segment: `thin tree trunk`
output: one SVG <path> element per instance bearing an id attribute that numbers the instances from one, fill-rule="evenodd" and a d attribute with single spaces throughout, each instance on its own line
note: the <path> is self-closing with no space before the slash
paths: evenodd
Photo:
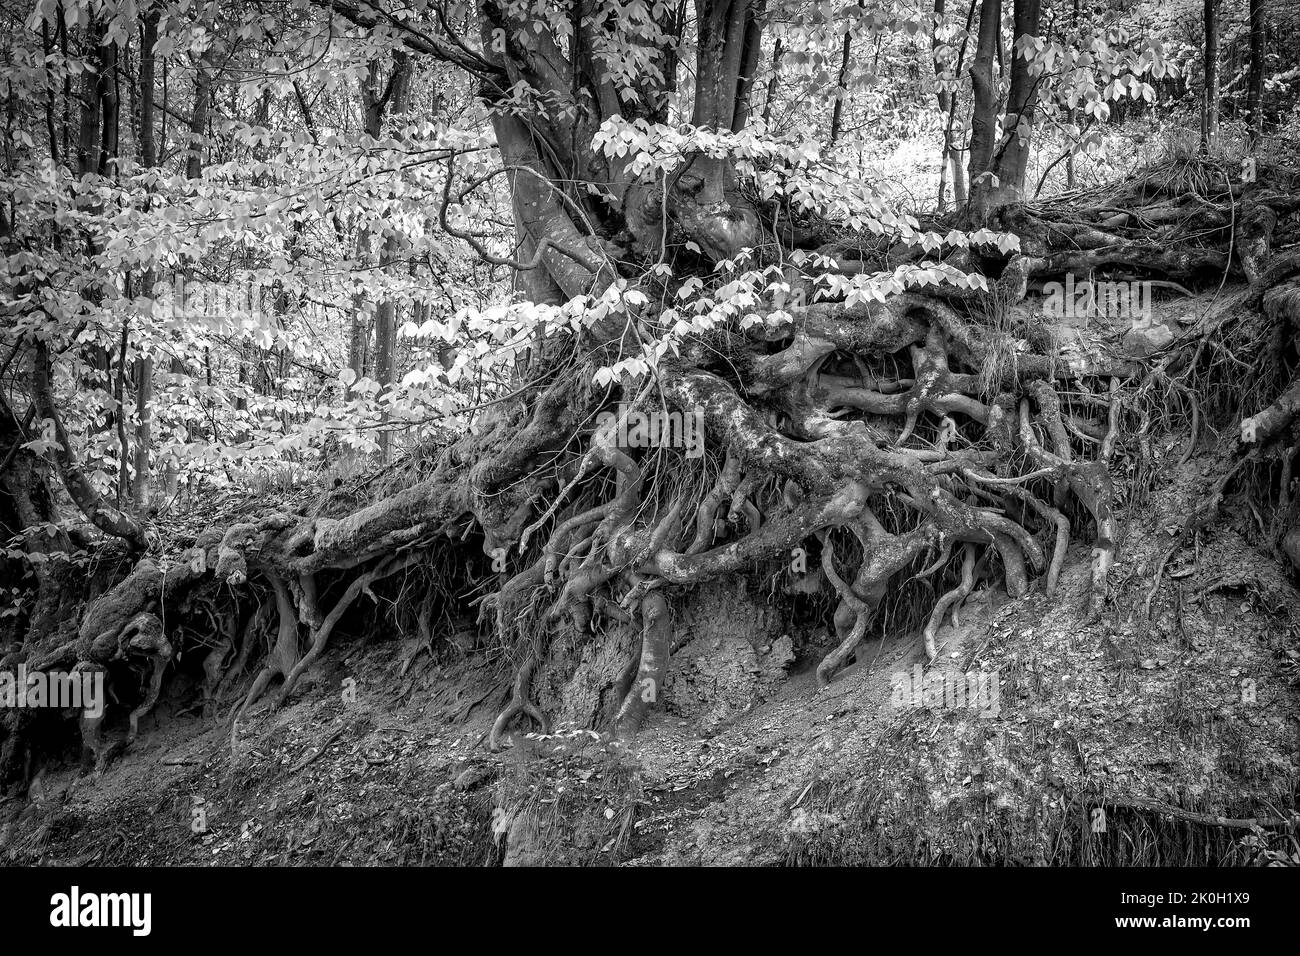
<path id="1" fill-rule="evenodd" d="M 189 141 L 187 145 L 186 179 L 194 180 L 201 177 L 203 166 L 204 134 L 207 124 L 213 81 L 212 71 L 201 61 L 197 68 L 195 96 L 189 129 Z"/>
<path id="2" fill-rule="evenodd" d="M 62 137 L 62 148 L 61 153 L 66 163 L 70 159 L 70 145 L 69 140 L 71 123 L 70 118 L 72 91 L 72 78 L 69 71 L 64 79 L 62 94 L 62 101 L 63 105 L 61 131 Z M 65 14 L 61 3 L 58 7 L 58 28 L 57 33 L 61 56 L 66 61 L 69 55 L 68 42 L 68 33 Z"/>
<path id="3" fill-rule="evenodd" d="M 1219 38 L 1218 5 L 1217 0 L 1204 0 L 1204 27 L 1205 33 L 1204 56 L 1204 82 L 1202 112 L 1201 147 L 1203 151 L 1208 151 L 1217 136 L 1218 128 L 1219 93 L 1218 60 Z"/>
<path id="4" fill-rule="evenodd" d="M 102 119 L 102 109 L 100 101 L 103 92 L 102 69 L 92 72 L 87 70 L 82 73 L 80 97 L 81 101 L 80 122 L 77 145 L 77 172 L 80 178 L 98 169 L 100 126 Z M 92 57 L 102 48 L 100 43 L 103 33 L 102 24 L 96 19 L 87 27 L 85 40 L 87 48 L 92 51 Z"/>
<path id="5" fill-rule="evenodd" d="M 844 102 L 848 95 L 846 84 L 851 53 L 852 35 L 851 29 L 844 36 L 841 61 L 837 77 L 837 83 L 831 121 L 829 143 L 833 146 L 839 137 Z M 942 0 L 936 0 L 937 4 L 941 6 Z"/>
<path id="6" fill-rule="evenodd" d="M 784 50 L 782 38 L 776 40 L 773 51 L 771 73 L 768 82 L 762 117 L 765 125 L 770 123 L 771 111 L 777 88 L 779 77 L 779 67 Z"/>
<path id="7" fill-rule="evenodd" d="M 940 112 L 945 118 L 945 127 L 940 160 L 940 177 L 938 191 L 938 210 L 943 211 L 947 204 L 947 187 L 951 150 L 946 117 L 951 113 L 953 94 L 941 87 L 936 93 Z M 945 11 L 945 0 L 934 0 L 935 31 L 932 37 L 932 54 L 940 44 L 938 29 Z M 931 55 L 937 81 L 941 79 L 942 71 L 938 57 Z"/>
<path id="8" fill-rule="evenodd" d="M 395 359 L 396 345 L 397 305 L 391 297 L 387 297 L 377 305 L 375 313 L 375 332 L 376 380 L 380 386 L 380 395 L 388 391 L 393 384 L 396 367 Z M 385 240 L 380 253 L 380 268 L 385 272 L 391 271 L 392 264 L 396 262 L 403 244 L 397 235 L 391 233 Z M 379 429 L 380 456 L 383 461 L 388 461 L 391 456 L 391 433 L 386 429 Z"/>
<path id="9" fill-rule="evenodd" d="M 188 131 L 187 153 L 185 169 L 187 179 L 194 180 L 201 178 L 204 164 L 204 135 L 207 124 L 214 78 L 214 73 L 201 58 L 196 68 L 194 101 Z M 168 458 L 164 481 L 167 498 L 173 499 L 178 492 L 179 474 L 178 461 L 174 455 Z M 171 374 L 184 377 L 189 375 L 189 369 L 183 357 L 178 356 L 171 359 L 170 366 Z M 192 270 L 186 270 L 184 278 L 187 285 L 192 277 Z"/>
<path id="10" fill-rule="evenodd" d="M 119 117 L 119 101 L 117 81 L 118 72 L 119 48 L 116 42 L 101 46 L 99 83 L 101 88 L 100 99 L 102 114 L 100 148 L 97 166 L 100 176 L 107 176 L 110 170 L 110 162 L 118 157 Z"/>
<path id="11" fill-rule="evenodd" d="M 1263 131 L 1263 86 L 1265 67 L 1265 0 L 1250 0 L 1249 13 L 1250 39 L 1250 58 L 1247 99 L 1247 122 L 1249 141 L 1253 149 Z"/>
<path id="12" fill-rule="evenodd" d="M 984 222 L 997 208 L 1022 200 L 1025 176 L 1035 118 L 1038 79 L 1031 71 L 1031 60 L 1023 52 L 1022 39 L 1037 37 L 1041 12 L 1041 0 L 1015 0 L 1013 42 L 1011 50 L 1010 83 L 1004 128 L 1000 141 L 996 141 L 996 91 L 993 79 L 992 61 L 1000 36 L 1001 0 L 983 0 L 978 47 L 972 71 L 973 112 L 970 167 L 971 179 L 970 211 L 976 221 Z"/>
<path id="13" fill-rule="evenodd" d="M 51 161 L 57 167 L 60 161 L 60 152 L 54 114 L 56 100 L 54 88 L 49 85 L 47 80 L 44 109 L 47 135 Z M 43 19 L 41 25 L 43 54 L 49 59 L 53 51 L 53 45 L 49 30 L 49 22 Z"/>
<path id="14" fill-rule="evenodd" d="M 96 16 L 86 28 L 83 42 L 94 69 L 84 71 L 82 76 L 80 122 L 77 150 L 77 175 L 83 182 L 92 175 L 103 175 L 107 172 L 109 157 L 115 158 L 117 148 L 115 130 L 116 101 L 113 86 L 113 66 L 116 62 L 116 43 L 106 45 L 102 42 L 106 32 L 104 22 Z M 102 345 L 90 344 L 80 350 L 84 363 L 91 371 L 84 379 L 86 388 L 95 389 L 101 384 L 112 393 L 111 360 L 108 350 Z M 115 426 L 117 412 L 111 412 L 103 421 L 91 424 L 91 430 L 98 433 Z M 97 305 L 102 299 L 98 288 L 83 293 L 87 300 Z M 87 253 L 93 256 L 98 251 L 91 235 L 87 232 L 85 239 Z"/>
<path id="15" fill-rule="evenodd" d="M 1035 121 L 1037 91 L 1040 78 L 1031 73 L 1031 58 L 1025 53 L 1021 40 L 1038 37 L 1041 14 L 1041 0 L 1015 0 L 1013 39 L 1011 53 L 1010 84 L 1003 137 L 995 163 L 995 169 L 1004 198 L 1018 200 L 1022 194 Z"/>
<path id="16" fill-rule="evenodd" d="M 946 114 L 942 148 L 938 208 L 942 211 L 946 205 L 947 181 L 952 182 L 954 203 L 960 208 L 967 201 L 966 176 L 960 164 L 961 150 L 954 145 L 954 130 L 957 110 L 959 105 L 959 95 L 957 91 L 939 90 L 938 100 L 941 111 Z M 970 30 L 979 0 L 971 0 L 965 24 L 965 34 L 962 39 L 954 72 L 955 77 L 961 77 L 967 50 Z M 935 16 L 941 16 L 945 9 L 945 0 L 935 0 Z M 937 59 L 934 64 L 936 75 L 941 72 Z"/>
<path id="17" fill-rule="evenodd" d="M 46 343 L 38 338 L 33 345 L 32 374 L 32 397 L 39 416 L 52 424 L 56 444 L 53 450 L 53 456 L 68 494 L 84 515 L 98 528 L 108 534 L 123 538 L 140 550 L 146 546 L 144 530 L 134 519 L 112 507 L 97 491 L 76 462 L 72 452 L 70 440 L 63 425 L 53 398 L 53 372 L 50 354 Z"/>
<path id="18" fill-rule="evenodd" d="M 390 75 L 382 94 L 378 89 L 378 64 L 372 62 L 368 82 L 363 89 L 367 133 L 376 139 L 381 135 L 385 114 L 406 112 L 410 80 L 411 63 L 407 54 L 394 53 Z M 391 387 L 396 373 L 396 348 L 397 304 L 390 296 L 378 304 L 375 313 L 376 380 L 381 387 L 381 394 Z M 381 271 L 388 273 L 392 264 L 398 260 L 403 243 L 397 234 L 389 233 L 381 247 L 379 264 Z M 381 459 L 387 461 L 391 456 L 391 433 L 382 428 L 378 435 Z M 354 347 L 358 319 L 354 314 Z"/>
<path id="19" fill-rule="evenodd" d="M 968 173 L 972 206 L 980 198 L 988 195 L 992 188 L 989 178 L 993 175 L 991 169 L 996 131 L 996 102 L 993 67 L 1001 16 L 1001 0 L 981 0 L 979 29 L 975 56 L 971 67 L 972 103 L 971 134 Z M 975 210 L 976 216 L 982 216 L 984 210 Z"/>
<path id="20" fill-rule="evenodd" d="M 1075 151 L 1072 147 L 1068 152 L 1066 158 L 1066 173 L 1067 189 L 1072 190 L 1077 186 Z M 1077 29 L 1079 20 L 1080 8 L 1080 0 L 1074 0 L 1072 8 L 1071 29 Z M 1077 127 L 1078 121 L 1078 108 L 1073 106 L 1068 112 L 1068 122 L 1071 127 Z"/>
<path id="21" fill-rule="evenodd" d="M 143 353 L 136 361 L 134 375 L 136 394 L 136 427 L 131 498 L 137 513 L 146 513 L 150 505 L 151 477 L 153 365 L 152 356 Z M 140 94 L 139 157 L 142 168 L 151 169 L 157 165 L 157 152 L 154 131 L 154 101 L 155 67 L 154 46 L 157 41 L 158 13 L 152 12 L 145 16 L 142 30 L 139 78 Z M 142 294 L 152 302 L 157 273 L 151 267 L 142 276 Z"/>
<path id="22" fill-rule="evenodd" d="M 118 444 L 118 477 L 116 491 L 116 504 L 119 509 L 123 508 L 128 497 L 129 477 L 129 469 L 128 462 L 131 452 L 127 428 L 126 397 L 126 369 L 130 338 L 130 319 L 125 317 L 122 326 L 114 387 L 114 397 L 116 408 L 116 432 Z M 124 282 L 128 296 L 131 292 L 131 280 L 129 274 Z"/>
<path id="23" fill-rule="evenodd" d="M 750 102 L 761 53 L 761 27 L 756 15 L 751 15 L 746 21 L 736 96 L 736 110 L 733 122 L 733 131 L 738 132 L 744 129 L 748 124 L 751 106 Z"/>

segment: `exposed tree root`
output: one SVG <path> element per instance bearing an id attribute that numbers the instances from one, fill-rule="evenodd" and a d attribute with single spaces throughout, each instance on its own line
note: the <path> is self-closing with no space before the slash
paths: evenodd
<path id="1" fill-rule="evenodd" d="M 502 738 L 513 720 L 521 714 L 531 718 L 537 725 L 541 734 L 549 734 L 549 724 L 544 714 L 529 698 L 529 686 L 533 670 L 537 665 L 537 654 L 530 654 L 517 670 L 513 681 L 511 699 L 507 706 L 496 719 L 489 735 L 489 749 L 495 752 L 501 749 Z"/>
<path id="2" fill-rule="evenodd" d="M 664 684 L 671 642 L 671 633 L 668 604 L 662 593 L 650 593 L 641 600 L 642 640 L 636 676 L 615 718 L 616 733 L 623 738 L 633 736 L 641 726 L 650 705 L 658 700 Z"/>
<path id="3" fill-rule="evenodd" d="M 146 689 L 142 701 L 129 713 L 129 730 L 125 739 L 107 745 L 101 734 L 105 707 L 96 717 L 82 717 L 83 743 L 93 757 L 97 770 L 103 770 L 113 758 L 132 744 L 138 737 L 140 719 L 151 711 L 160 694 L 164 672 L 173 655 L 173 647 L 165 636 L 161 620 L 153 613 L 143 612 L 134 617 L 117 636 L 117 649 L 110 659 L 126 659 L 144 657 L 147 661 Z M 74 672 L 106 672 L 105 663 L 95 660 L 82 660 Z"/>
<path id="4" fill-rule="evenodd" d="M 152 667 L 141 714 L 153 705 L 170 653 L 164 637 L 136 622 L 170 594 L 210 584 L 243 589 L 253 580 L 275 594 L 276 637 L 242 701 L 229 716 L 232 726 L 281 678 L 276 704 L 285 702 L 360 595 L 439 548 L 457 547 L 472 536 L 498 572 L 494 590 L 479 594 L 481 620 L 518 665 L 510 699 L 488 736 L 494 750 L 521 714 L 545 730 L 546 718 L 528 694 L 534 671 L 547 665 L 546 633 L 564 626 L 580 636 L 641 626 L 636 673 L 612 720 L 620 735 L 635 733 L 661 698 L 671 642 L 670 607 L 679 590 L 777 558 L 818 538 L 822 574 L 835 593 L 834 647 L 817 666 L 818 684 L 827 684 L 870 632 L 887 590 L 903 579 L 952 574 L 951 553 L 961 550 L 960 575 L 923 615 L 926 652 L 933 658 L 943 619 L 973 588 L 977 570 L 1017 597 L 1041 574 L 1047 594 L 1055 591 L 1073 534 L 1092 535 L 1091 612 L 1101 614 L 1119 541 L 1111 467 L 1117 455 L 1150 463 L 1152 382 L 1162 382 L 1199 424 L 1202 405 L 1173 379 L 1178 363 L 1197 367 L 1202 345 L 1218 331 L 1201 329 L 1169 354 L 1147 363 L 1097 353 L 1063 363 L 1052 341 L 1033 337 L 1032 321 L 1011 315 L 1032 281 L 1108 266 L 1181 286 L 1234 270 L 1258 284 L 1290 278 L 1270 249 L 1289 239 L 1290 199 L 1251 194 L 1256 207 L 1236 216 L 1237 192 L 1199 198 L 1171 184 L 1143 180 L 1125 184 L 1121 195 L 1005 209 L 1000 222 L 1021 236 L 1022 254 L 989 264 L 994 293 L 942 288 L 934 297 L 908 293 L 870 304 L 814 303 L 796 316 L 692 342 L 660 359 L 655 377 L 607 395 L 591 386 L 593 368 L 618 358 L 627 330 L 600 329 L 579 345 L 549 341 L 534 359 L 547 370 L 535 388 L 483 414 L 474 433 L 440 451 L 428 478 L 344 516 L 269 513 L 207 536 L 190 565 L 163 573 L 148 559 L 85 615 L 77 641 L 40 649 L 30 659 L 41 666 L 101 666 L 123 647 Z M 623 427 L 633 412 L 661 411 L 704 421 L 704 456 L 687 456 L 671 443 L 628 441 Z M 206 686 L 217 701 L 231 691 L 269 627 L 269 609 L 252 616 L 237 649 L 230 636 L 205 658 Z M 1243 440 L 1258 444 L 1282 437 L 1300 413 L 1295 387 L 1243 424 Z M 340 588 L 341 596 L 322 614 L 319 597 Z M 1239 220 L 1247 234 L 1238 248 L 1231 231 Z M 309 648 L 300 654 L 299 623 L 306 626 Z M 859 547 L 835 553 L 848 533 Z M 870 263 L 840 263 L 859 272 Z"/>
<path id="5" fill-rule="evenodd" d="M 232 712 L 228 719 L 234 733 L 239 717 L 259 700 L 276 676 L 286 680 L 300 661 L 298 642 L 298 619 L 288 587 L 282 579 L 272 576 L 271 583 L 275 593 L 278 616 L 277 636 L 264 665 L 255 678 L 245 698 Z"/>
<path id="6" fill-rule="evenodd" d="M 402 558 L 392 558 L 384 561 L 354 579 L 327 615 L 313 629 L 311 643 L 308 650 L 284 676 L 284 680 L 276 700 L 276 707 L 282 706 L 287 700 L 301 674 L 316 661 L 324 650 L 331 634 L 338 621 L 359 595 L 368 591 L 373 583 L 411 565 L 416 557 L 409 555 Z M 314 619 L 315 613 L 308 616 Z"/>
<path id="7" fill-rule="evenodd" d="M 508 509 L 475 507 L 488 488 L 484 461 L 475 467 L 480 492 L 467 492 L 460 448 L 449 448 L 436 470 L 454 484 L 427 481 L 344 518 L 299 518 L 279 513 L 232 527 L 202 553 L 218 579 L 235 588 L 258 576 L 272 587 L 278 623 L 272 648 L 230 720 L 232 726 L 281 678 L 276 705 L 286 702 L 301 676 L 325 649 L 341 618 L 372 585 L 418 561 L 423 548 L 445 536 L 461 536 L 466 511 L 485 529 L 484 551 L 498 542 L 520 541 L 554 521 L 541 546 L 482 603 L 501 638 L 514 631 L 514 616 L 541 592 L 551 595 L 542 620 L 588 633 L 595 619 L 639 610 L 643 638 L 637 675 L 614 719 L 618 733 L 633 734 L 661 694 L 671 634 L 664 587 L 696 584 L 780 554 L 815 536 L 822 538 L 822 570 L 840 598 L 833 622 L 839 643 L 818 666 L 818 681 L 825 685 L 861 643 L 889 583 L 936 545 L 962 544 L 962 583 L 942 596 L 930 613 L 927 648 L 949 607 L 969 592 L 978 547 L 997 553 L 1009 594 L 1023 594 L 1033 573 L 1047 572 L 1047 586 L 1054 589 L 1071 531 L 1068 519 L 1026 487 L 1049 476 L 1062 480 L 1097 521 L 1099 551 L 1114 553 L 1109 478 L 1104 461 L 1078 461 L 1046 364 L 1025 360 L 1001 385 L 1021 392 L 1017 429 L 1013 391 L 988 402 L 975 369 L 988 358 L 988 343 L 947 305 L 909 295 L 862 312 L 819 307 L 815 338 L 805 331 L 760 363 L 759 383 L 766 402 L 785 411 L 784 423 L 772 421 L 717 372 L 688 361 L 664 359 L 659 378 L 660 400 L 676 413 L 702 416 L 719 471 L 697 503 L 663 499 L 662 449 L 645 456 L 618 443 L 629 408 L 591 433 L 583 458 L 568 478 L 549 487 L 567 501 L 534 511 L 544 484 Z M 542 659 L 540 650 L 529 652 L 516 673 L 512 697 L 489 736 L 495 748 L 513 719 L 523 713 L 545 729 L 545 716 L 528 698 L 529 678 Z M 1032 534 L 1003 507 L 984 506 L 991 493 L 994 501 L 1017 501 L 1056 535 L 1050 563 Z M 844 527 L 858 538 L 861 559 L 850 575 L 839 570 L 830 534 Z M 320 612 L 318 580 L 341 573 L 351 577 L 328 614 Z M 215 673 L 234 647 L 232 641 L 211 652 L 209 681 L 219 698 L 230 682 Z M 146 595 L 160 585 L 145 563 L 130 591 Z M 1018 455 L 1033 471 L 997 475 Z M 537 460 L 514 442 L 509 455 L 521 465 Z M 847 355 L 853 372 L 830 372 L 826 364 Z M 1107 430 L 1075 413 L 1072 430 Z M 252 634 L 242 640 L 235 669 L 244 669 Z M 891 501 L 889 527 L 876 513 L 874 504 Z M 300 654 L 299 623 L 308 625 L 309 647 Z M 556 433 L 529 426 L 523 432 L 557 441 Z M 118 634 L 123 626 L 106 618 L 104 632 Z M 1038 426 L 1049 436 L 1050 452 L 1037 439 Z M 1094 580 L 1104 594 L 1104 570 Z"/>
<path id="8" fill-rule="evenodd" d="M 960 584 L 956 587 L 942 595 L 936 603 L 932 611 L 923 633 L 925 650 L 928 660 L 932 661 L 938 656 L 937 634 L 949 609 L 969 595 L 974 585 L 975 549 L 973 545 L 967 543 L 964 547 Z"/>

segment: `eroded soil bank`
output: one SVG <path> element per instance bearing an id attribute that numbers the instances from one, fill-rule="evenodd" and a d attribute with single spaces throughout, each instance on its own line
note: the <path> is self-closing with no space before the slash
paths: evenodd
<path id="1" fill-rule="evenodd" d="M 662 703 L 630 746 L 561 724 L 550 739 L 522 737 L 500 755 L 487 752 L 486 735 L 505 698 L 499 666 L 448 641 L 409 664 L 402 635 L 379 633 L 326 654 L 291 705 L 241 719 L 237 733 L 202 716 L 179 687 L 156 709 L 135 745 L 103 774 L 82 774 L 72 762 L 40 772 L 27 797 L 10 797 L 1 808 L 0 859 L 21 864 L 428 864 L 573 863 L 603 865 L 828 863 L 1212 864 L 1292 860 L 1298 758 L 1297 629 L 1300 598 L 1281 562 L 1248 543 L 1250 515 L 1233 513 L 1169 560 L 1153 597 L 1154 573 L 1220 464 L 1208 457 L 1191 460 L 1173 484 L 1128 507 L 1115 599 L 1100 620 L 1088 619 L 1088 553 L 1073 553 L 1053 599 L 1036 590 L 1014 601 L 997 589 L 976 590 L 942 631 L 940 660 L 915 683 L 925 655 L 916 631 L 867 640 L 851 666 L 819 692 L 813 670 L 830 639 L 775 611 L 758 584 L 740 578 L 689 593 L 673 607 L 677 648 Z"/>

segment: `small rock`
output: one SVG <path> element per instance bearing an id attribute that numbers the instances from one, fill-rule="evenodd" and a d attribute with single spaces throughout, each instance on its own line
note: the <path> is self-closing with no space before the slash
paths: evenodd
<path id="1" fill-rule="evenodd" d="M 1122 345 L 1125 352 L 1133 357 L 1144 358 L 1168 346 L 1176 337 L 1174 331 L 1162 323 L 1148 326 L 1131 328 L 1124 336 Z"/>
<path id="2" fill-rule="evenodd" d="M 458 775 L 453 784 L 454 789 L 460 791 L 466 791 L 471 789 L 483 782 L 487 776 L 486 770 L 480 767 L 471 767 Z"/>

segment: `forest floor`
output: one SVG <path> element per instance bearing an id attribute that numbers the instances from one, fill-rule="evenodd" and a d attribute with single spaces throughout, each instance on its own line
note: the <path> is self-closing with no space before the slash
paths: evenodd
<path id="1" fill-rule="evenodd" d="M 1231 464 L 1230 441 L 1175 466 L 1181 445 L 1155 448 L 1165 479 L 1121 508 L 1122 539 L 1108 606 L 1099 620 L 1089 618 L 1089 550 L 1072 550 L 1055 596 L 976 591 L 939 635 L 942 653 L 920 682 L 924 651 L 919 632 L 870 639 L 828 687 L 818 691 L 814 669 L 825 645 L 774 654 L 770 636 L 721 663 L 690 643 L 675 654 L 665 698 L 630 745 L 564 727 L 548 738 L 520 737 L 500 755 L 488 752 L 487 733 L 509 695 L 506 663 L 459 648 L 452 634 L 402 672 L 404 635 L 380 632 L 338 640 L 279 711 L 264 704 L 231 728 L 199 717 L 191 687 L 174 681 L 128 752 L 101 775 L 82 775 L 73 764 L 42 770 L 26 795 L 0 802 L 0 862 L 24 864 L 596 864 L 953 863 L 1200 864 L 1299 861 L 1297 794 L 1300 777 L 1300 596 L 1284 563 L 1265 546 L 1260 514 L 1229 500 L 1218 522 L 1171 554 L 1170 546 Z M 171 528 L 178 547 L 212 519 L 194 512 Z M 752 672 L 754 693 L 736 700 L 727 666 Z M 235 497 L 210 507 L 244 508 Z"/>

